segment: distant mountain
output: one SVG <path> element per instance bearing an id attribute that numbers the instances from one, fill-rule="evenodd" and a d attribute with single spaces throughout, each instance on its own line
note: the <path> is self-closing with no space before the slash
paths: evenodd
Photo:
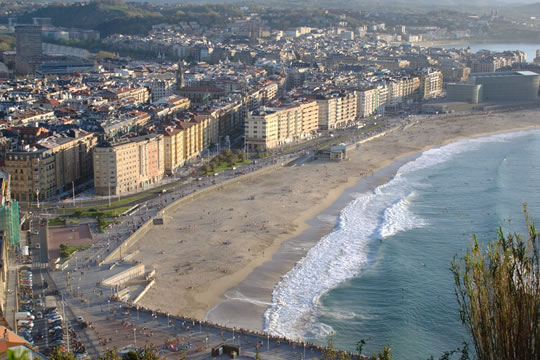
<path id="1" fill-rule="evenodd" d="M 161 22 L 162 14 L 158 12 L 153 12 L 141 9 L 125 4 L 121 1 L 111 3 L 97 2 L 75 3 L 70 4 L 54 3 L 26 14 L 18 19 L 22 22 L 26 22 L 31 23 L 32 17 L 50 17 L 54 26 L 94 29 L 99 30 L 104 35 L 106 35 L 117 32 L 117 29 L 122 29 L 124 33 L 139 33 L 142 27 L 145 31 L 150 25 Z M 140 22 L 134 22 L 135 18 Z M 131 30 L 127 27 L 134 27 Z"/>

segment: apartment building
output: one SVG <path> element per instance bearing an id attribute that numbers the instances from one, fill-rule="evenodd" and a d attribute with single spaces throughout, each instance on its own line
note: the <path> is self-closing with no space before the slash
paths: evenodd
<path id="1" fill-rule="evenodd" d="M 358 97 L 355 91 L 350 92 L 336 92 L 326 95 L 318 96 L 316 100 L 319 107 L 319 120 L 318 125 L 320 130 L 325 130 L 332 129 L 346 125 L 346 124 L 355 120 L 357 116 L 357 106 Z"/>
<path id="2" fill-rule="evenodd" d="M 164 146 L 163 135 L 159 134 L 153 134 L 127 139 L 122 139 L 116 142 L 96 147 L 94 151 L 94 182 L 97 195 L 116 195 L 123 194 L 142 189 L 151 184 L 158 182 L 163 178 L 165 166 L 164 155 Z"/>
<path id="3" fill-rule="evenodd" d="M 45 200 L 64 191 L 70 190 L 72 186 L 90 179 L 93 173 L 92 166 L 92 153 L 97 141 L 95 134 L 80 130 L 67 134 L 63 133 L 54 135 L 41 140 L 32 145 L 21 145 L 3 155 L 4 159 L 2 170 L 10 174 L 11 178 L 12 198 L 21 201 L 36 201 L 36 199 Z"/>
<path id="4" fill-rule="evenodd" d="M 309 138 L 317 131 L 319 122 L 319 106 L 315 100 L 296 103 L 279 108 L 264 108 L 251 112 L 246 119 L 245 128 L 246 144 L 249 151 L 266 151 L 286 144 L 295 141 Z"/>
<path id="5" fill-rule="evenodd" d="M 155 102 L 163 98 L 167 98 L 173 95 L 176 87 L 176 81 L 169 79 L 154 79 L 150 85 L 151 96 L 152 98 L 152 102 Z"/>
<path id="6" fill-rule="evenodd" d="M 358 96 L 357 105 L 357 112 L 359 117 L 362 118 L 368 117 L 374 114 L 377 110 L 379 106 L 379 96 L 377 88 L 367 89 L 361 90 L 357 92 Z"/>
<path id="7" fill-rule="evenodd" d="M 168 127 L 163 130 L 164 140 L 164 165 L 166 174 L 173 174 L 177 168 L 184 165 L 187 160 L 186 153 L 186 133 L 183 129 Z"/>
<path id="8" fill-rule="evenodd" d="M 421 73 L 419 95 L 419 100 L 424 100 L 432 98 L 439 96 L 442 92 L 443 86 L 443 76 L 441 71 L 435 70 L 426 70 Z"/>

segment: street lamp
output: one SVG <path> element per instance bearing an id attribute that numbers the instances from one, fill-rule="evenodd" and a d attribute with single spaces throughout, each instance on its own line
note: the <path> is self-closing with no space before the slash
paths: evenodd
<path id="1" fill-rule="evenodd" d="M 77 206 L 75 204 L 75 196 L 74 185 L 74 181 L 72 181 L 72 191 L 73 203 L 73 207 Z"/>
<path id="2" fill-rule="evenodd" d="M 133 328 L 134 342 L 135 346 L 137 346 L 136 333 L 136 328 Z"/>

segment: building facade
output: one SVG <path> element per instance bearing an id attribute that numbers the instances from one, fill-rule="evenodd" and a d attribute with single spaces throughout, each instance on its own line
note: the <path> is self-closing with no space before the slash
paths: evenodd
<path id="1" fill-rule="evenodd" d="M 23 75 L 35 73 L 39 68 L 41 62 L 42 50 L 42 27 L 39 25 L 24 25 L 23 24 L 15 26 L 16 48 L 16 73 Z"/>
<path id="2" fill-rule="evenodd" d="M 164 146 L 163 135 L 159 134 L 152 134 L 128 139 L 124 139 L 110 144 L 96 147 L 94 153 L 94 183 L 97 195 L 117 195 L 124 194 L 142 189 L 161 180 L 165 172 Z"/>
<path id="3" fill-rule="evenodd" d="M 1 169 L 11 175 L 12 198 L 21 201 L 28 201 L 45 200 L 64 191 L 70 190 L 73 186 L 91 179 L 93 172 L 92 153 L 97 141 L 95 134 L 82 131 L 78 131 L 69 136 L 63 135 L 51 136 L 37 142 L 33 145 L 24 145 L 8 151 L 4 156 L 4 163 Z"/>
<path id="4" fill-rule="evenodd" d="M 279 108 L 262 108 L 249 114 L 246 120 L 245 129 L 246 145 L 248 151 L 265 151 L 282 146 L 295 141 L 309 138 L 317 131 L 319 122 L 319 107 L 316 101 L 306 101 L 301 103 Z"/>

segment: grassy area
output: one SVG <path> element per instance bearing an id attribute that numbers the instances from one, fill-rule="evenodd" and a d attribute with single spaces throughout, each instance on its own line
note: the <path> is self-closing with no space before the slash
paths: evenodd
<path id="1" fill-rule="evenodd" d="M 101 216 L 99 217 L 98 218 L 98 224 L 97 229 L 99 233 L 104 233 L 107 227 L 112 224 L 117 222 L 113 220 L 107 220 L 103 217 Z"/>
<path id="2" fill-rule="evenodd" d="M 219 166 L 214 169 L 213 171 L 209 171 L 204 174 L 206 176 L 211 176 L 216 173 L 231 169 L 234 167 L 237 167 L 248 164 L 252 161 L 248 160 L 245 160 L 243 161 L 238 162 L 234 165 L 232 167 L 229 163 L 225 162 L 221 162 Z"/>
<path id="3" fill-rule="evenodd" d="M 58 217 L 57 218 L 51 219 L 48 222 L 48 226 L 65 226 L 66 222 L 66 219 L 65 219 Z"/>
<path id="4" fill-rule="evenodd" d="M 77 209 L 74 213 L 68 216 L 74 218 L 88 218 L 92 217 L 96 218 L 101 217 L 110 218 L 119 216 L 130 208 L 128 205 L 127 207 L 123 207 L 111 209 L 108 209 L 93 211 Z"/>
<path id="5" fill-rule="evenodd" d="M 182 183 L 173 183 L 162 187 L 134 195 L 130 197 L 116 201 L 112 201 L 109 207 L 108 203 L 100 205 L 79 207 L 73 208 L 66 208 L 65 211 L 70 211 L 85 213 L 104 213 L 113 209 L 108 210 L 109 208 L 116 207 L 131 203 L 142 199 L 151 195 L 160 193 L 164 190 L 169 190 L 177 187 L 182 185 Z M 100 214 L 90 216 L 88 217 L 96 217 Z M 95 209 L 98 211 L 90 211 L 90 209 Z M 76 216 L 79 217 L 84 217 L 82 216 Z"/>
<path id="6" fill-rule="evenodd" d="M 60 244 L 60 255 L 62 259 L 69 259 L 74 252 L 87 249 L 91 247 L 90 245 L 74 246 L 69 246 L 65 244 Z"/>

